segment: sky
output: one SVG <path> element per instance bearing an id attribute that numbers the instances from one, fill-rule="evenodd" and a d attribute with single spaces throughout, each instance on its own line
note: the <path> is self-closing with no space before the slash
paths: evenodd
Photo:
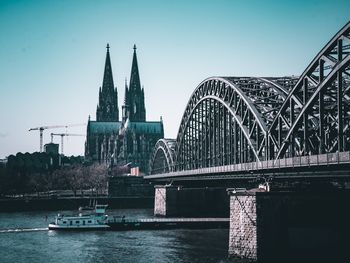
<path id="1" fill-rule="evenodd" d="M 78 124 L 86 123 L 89 115 L 95 120 L 98 91 L 102 83 L 107 42 L 109 42 L 114 81 L 119 93 L 119 111 L 123 102 L 125 77 L 129 80 L 132 60 L 133 45 L 136 44 L 141 83 L 145 88 L 146 119 L 151 121 L 163 119 L 166 138 L 176 138 L 183 112 L 192 93 L 200 82 L 211 76 L 277 76 L 300 75 L 311 61 L 336 32 L 350 20 L 350 1 L 305 1 L 236 0 L 198 1 L 154 1 L 120 0 L 102 1 L 0 0 L 0 158 L 19 152 L 34 152 L 39 150 L 39 132 L 27 129 L 42 126 Z M 85 137 L 67 137 L 64 141 L 65 155 L 83 155 Z M 50 132 L 86 134 L 86 125 L 44 131 L 44 143 L 50 142 Z M 61 138 L 55 137 L 54 142 L 59 143 Z"/>

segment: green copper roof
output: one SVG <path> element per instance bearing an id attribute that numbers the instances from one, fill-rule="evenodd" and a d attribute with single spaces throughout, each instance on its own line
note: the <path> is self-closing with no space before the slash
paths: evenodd
<path id="1" fill-rule="evenodd" d="M 102 122 L 90 121 L 89 124 L 89 132 L 92 134 L 109 134 L 118 133 L 119 129 L 121 125 L 121 122 Z"/>
<path id="2" fill-rule="evenodd" d="M 124 128 L 127 131 L 134 132 L 138 134 L 163 134 L 163 127 L 161 122 L 130 122 L 129 120 L 125 123 Z M 121 122 L 104 122 L 90 121 L 89 124 L 89 131 L 87 131 L 91 134 L 116 134 L 118 133 L 121 126 Z"/>
<path id="3" fill-rule="evenodd" d="M 125 125 L 125 129 L 128 131 L 132 131 L 136 133 L 151 134 L 162 134 L 163 132 L 162 122 L 131 122 L 127 121 L 127 122 Z"/>

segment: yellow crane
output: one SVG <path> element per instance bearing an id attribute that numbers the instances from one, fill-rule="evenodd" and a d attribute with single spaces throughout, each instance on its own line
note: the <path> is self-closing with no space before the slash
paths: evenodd
<path id="1" fill-rule="evenodd" d="M 39 130 L 40 140 L 40 152 L 44 151 L 43 150 L 43 131 L 47 129 L 64 128 L 66 128 L 76 126 L 81 126 L 85 125 L 84 122 L 83 124 L 79 124 L 63 125 L 44 126 L 43 126 L 32 128 L 30 128 L 29 131 Z"/>
<path id="2" fill-rule="evenodd" d="M 66 136 L 82 136 L 86 137 L 85 136 L 84 134 L 80 134 L 64 133 L 51 133 L 51 143 L 53 143 L 53 136 L 61 136 L 61 154 L 64 154 L 63 148 L 64 144 L 64 142 L 63 138 Z"/>

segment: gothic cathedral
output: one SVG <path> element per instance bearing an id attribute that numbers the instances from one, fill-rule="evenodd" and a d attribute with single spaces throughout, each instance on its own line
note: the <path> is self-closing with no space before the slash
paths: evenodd
<path id="1" fill-rule="evenodd" d="M 137 60 L 136 47 L 134 44 L 134 48 L 129 86 L 125 82 L 125 91 L 124 104 L 122 107 L 122 120 L 119 122 L 118 94 L 117 87 L 114 86 L 109 47 L 107 43 L 107 51 L 104 72 L 102 87 L 99 88 L 99 98 L 96 113 L 96 121 L 88 120 L 85 147 L 85 157 L 89 160 L 94 161 L 111 163 L 122 166 L 129 163 L 133 166 L 138 166 L 143 174 L 148 172 L 149 159 L 154 146 L 157 140 L 164 137 L 164 132 L 162 120 L 158 121 L 146 121 L 146 111 L 145 104 L 144 89 L 141 85 Z"/>

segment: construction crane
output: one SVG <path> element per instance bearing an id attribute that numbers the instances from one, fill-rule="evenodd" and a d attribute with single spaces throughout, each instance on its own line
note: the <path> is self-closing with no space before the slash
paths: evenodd
<path id="1" fill-rule="evenodd" d="M 64 128 L 66 128 L 76 126 L 81 126 L 85 125 L 84 122 L 83 124 L 79 124 L 63 125 L 46 126 L 43 126 L 34 128 L 30 128 L 29 131 L 39 130 L 40 138 L 40 152 L 44 151 L 43 150 L 43 131 L 47 129 Z"/>
<path id="2" fill-rule="evenodd" d="M 63 138 L 66 136 L 85 136 L 83 137 L 87 136 L 83 134 L 79 134 L 63 133 L 51 133 L 51 143 L 53 143 L 53 136 L 61 136 L 61 154 L 64 154 L 63 148 L 64 144 L 64 142 Z"/>

